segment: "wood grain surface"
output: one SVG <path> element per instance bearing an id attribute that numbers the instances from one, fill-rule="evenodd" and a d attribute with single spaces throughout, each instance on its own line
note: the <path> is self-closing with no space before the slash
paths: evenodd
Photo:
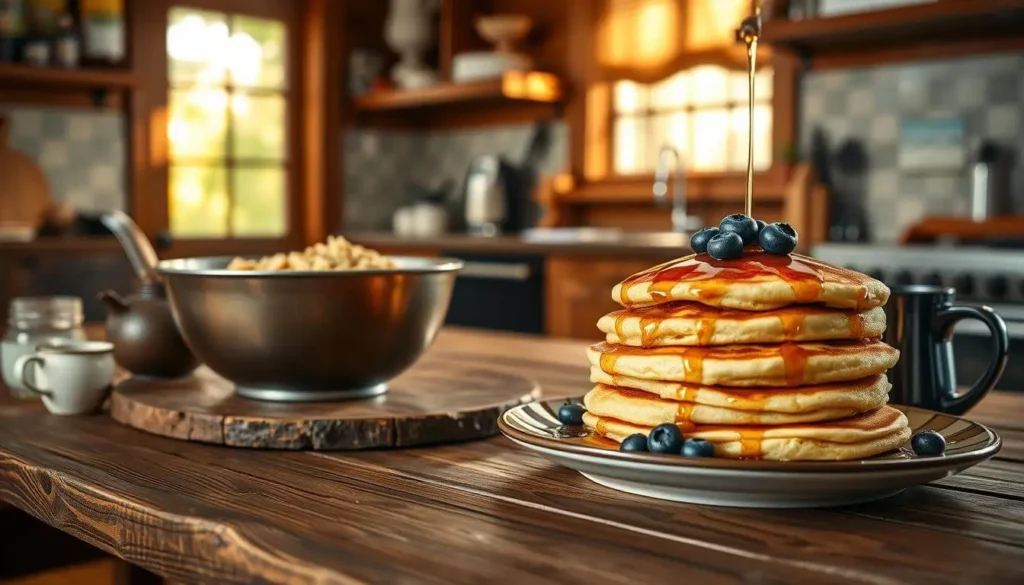
<path id="1" fill-rule="evenodd" d="M 410 447 L 483 438 L 498 434 L 496 418 L 507 409 L 539 398 L 541 392 L 535 382 L 519 374 L 473 365 L 454 366 L 427 358 L 390 383 L 387 393 L 370 399 L 326 402 L 282 403 L 252 400 L 236 396 L 233 384 L 204 367 L 188 378 L 164 381 L 132 377 L 117 384 L 111 398 L 111 416 L 120 423 L 151 433 L 177 439 L 258 449 L 323 450 L 345 450 Z"/>
<path id="2" fill-rule="evenodd" d="M 969 416 L 998 428 L 1005 446 L 996 458 L 963 473 L 880 502 L 827 510 L 755 510 L 705 507 L 647 499 L 606 489 L 573 472 L 524 451 L 503 438 L 418 449 L 333 453 L 242 450 L 171 440 L 118 425 L 105 416 L 53 417 L 31 402 L 0 406 L 0 498 L 102 549 L 165 576 L 187 583 L 570 583 L 831 584 L 1016 584 L 1024 582 L 1024 395 L 997 393 L 986 398 Z M 547 397 L 579 395 L 588 390 L 585 344 L 446 329 L 427 358 L 439 367 L 488 366 L 538 379 Z"/>

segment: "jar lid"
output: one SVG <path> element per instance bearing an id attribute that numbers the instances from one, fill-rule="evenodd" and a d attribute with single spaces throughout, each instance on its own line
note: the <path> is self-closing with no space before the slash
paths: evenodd
<path id="1" fill-rule="evenodd" d="M 61 329 L 71 328 L 82 324 L 83 320 L 82 302 L 80 298 L 69 296 L 52 296 L 50 297 L 20 297 L 11 300 L 8 321 L 9 325 L 18 329 L 29 329 L 43 326 Z"/>

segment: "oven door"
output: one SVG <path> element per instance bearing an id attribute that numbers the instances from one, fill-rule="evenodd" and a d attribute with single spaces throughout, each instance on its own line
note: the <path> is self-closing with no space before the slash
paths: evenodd
<path id="1" fill-rule="evenodd" d="M 986 326 L 980 322 L 972 320 L 964 320 L 956 325 L 953 341 L 958 385 L 962 387 L 971 385 L 983 374 L 992 358 L 991 335 Z M 1010 339 L 1009 354 L 1009 363 L 996 387 L 1001 390 L 1024 391 L 1024 367 L 1020 366 L 1024 356 L 1024 304 L 994 304 L 990 306 L 1000 314 L 1006 323 Z"/>
<path id="2" fill-rule="evenodd" d="M 543 334 L 545 321 L 544 302 L 544 260 L 542 256 L 522 255 L 512 256 L 500 255 L 474 255 L 447 252 L 441 255 L 462 259 L 465 265 L 457 276 L 446 324 L 525 333 Z"/>

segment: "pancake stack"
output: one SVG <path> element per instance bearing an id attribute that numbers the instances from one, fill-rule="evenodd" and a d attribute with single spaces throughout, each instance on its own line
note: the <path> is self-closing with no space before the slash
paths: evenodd
<path id="1" fill-rule="evenodd" d="M 780 256 L 750 248 L 737 260 L 716 260 L 705 254 L 692 255 L 633 275 L 613 289 L 613 298 L 625 308 L 602 317 L 597 325 L 607 339 L 588 348 L 593 388 L 585 397 L 584 424 L 605 438 L 620 442 L 632 433 L 646 434 L 658 424 L 675 423 L 686 437 L 711 441 L 718 457 L 775 460 L 842 460 L 866 457 L 892 450 L 907 441 L 911 434 L 905 415 L 886 404 L 890 385 L 884 373 L 897 362 L 900 352 L 879 340 L 886 327 L 883 306 L 889 295 L 888 287 L 873 278 L 796 254 Z"/>

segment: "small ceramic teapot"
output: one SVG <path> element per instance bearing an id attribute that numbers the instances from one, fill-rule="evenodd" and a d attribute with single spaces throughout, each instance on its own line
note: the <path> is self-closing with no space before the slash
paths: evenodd
<path id="1" fill-rule="evenodd" d="M 124 298 L 113 291 L 105 291 L 99 296 L 106 306 L 108 315 L 106 325 L 107 339 L 114 344 L 114 357 L 117 364 L 136 375 L 166 378 L 185 376 L 194 370 L 199 363 L 184 341 L 174 321 L 161 279 L 155 268 L 157 256 L 149 242 L 130 218 L 121 211 L 103 215 L 102 222 L 120 240 L 140 282 L 134 295 Z"/>

